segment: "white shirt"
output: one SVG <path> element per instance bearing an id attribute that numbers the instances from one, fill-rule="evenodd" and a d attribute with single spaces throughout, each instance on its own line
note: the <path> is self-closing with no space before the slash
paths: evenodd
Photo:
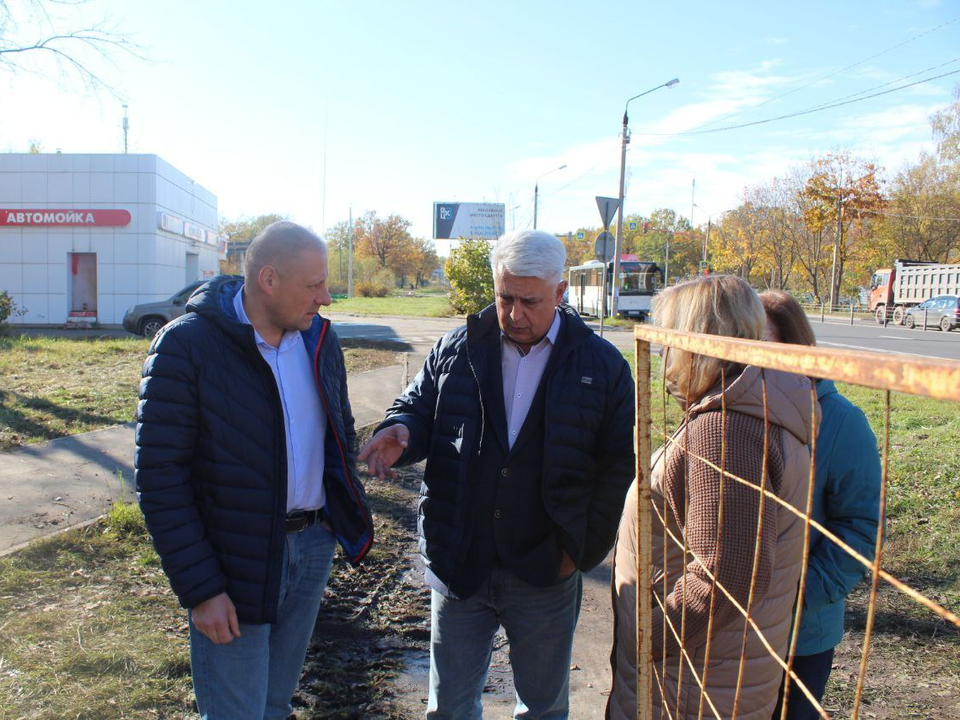
<path id="1" fill-rule="evenodd" d="M 287 472 L 287 512 L 318 509 L 325 505 L 325 491 L 323 485 L 324 459 L 324 442 L 327 425 L 326 415 L 322 407 L 310 357 L 307 352 L 300 332 L 295 330 L 285 330 L 278 347 L 270 346 L 254 328 L 255 339 L 260 353 L 272 370 L 282 404 L 286 442 Z M 252 326 L 243 306 L 241 287 L 234 300 L 234 308 L 240 321 Z"/>
<path id="2" fill-rule="evenodd" d="M 509 448 L 512 448 L 527 416 L 541 379 L 548 362 L 559 331 L 561 321 L 559 311 L 555 311 L 554 320 L 545 337 L 525 354 L 501 332 L 501 366 L 503 381 L 504 405 L 507 422 Z"/>

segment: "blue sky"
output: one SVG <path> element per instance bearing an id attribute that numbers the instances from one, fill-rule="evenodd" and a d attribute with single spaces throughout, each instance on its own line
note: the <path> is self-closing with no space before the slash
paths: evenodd
<path id="1" fill-rule="evenodd" d="M 566 163 L 541 180 L 540 227 L 557 233 L 599 224 L 594 195 L 617 195 L 620 123 L 626 99 L 678 76 L 681 84 L 646 95 L 629 106 L 633 138 L 627 157 L 627 212 L 647 213 L 660 206 L 690 216 L 692 179 L 696 178 L 695 224 L 736 205 L 744 185 L 765 182 L 820 153 L 846 147 L 894 173 L 931 146 L 928 115 L 949 103 L 960 74 L 836 109 L 748 128 L 700 135 L 670 135 L 780 116 L 875 88 L 881 90 L 960 68 L 960 5 L 945 0 L 762 2 L 437 2 L 165 2 L 92 0 L 83 10 L 85 18 L 105 16 L 144 48 L 148 62 L 115 53 L 113 65 L 97 65 L 130 107 L 130 151 L 156 153 L 217 194 L 224 218 L 278 211 L 319 230 L 368 210 L 405 216 L 418 236 L 430 237 L 433 201 L 499 201 L 507 205 L 507 228 L 531 226 L 535 179 Z M 122 150 L 121 101 L 105 93 L 86 92 L 75 80 L 0 70 L 0 151 L 23 151 L 36 139 L 46 151 L 109 152 Z"/>

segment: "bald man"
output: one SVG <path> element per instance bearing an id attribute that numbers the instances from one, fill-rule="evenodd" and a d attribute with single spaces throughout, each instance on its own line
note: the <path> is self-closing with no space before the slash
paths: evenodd
<path id="1" fill-rule="evenodd" d="M 355 434 L 342 351 L 329 321 L 319 316 L 319 307 L 329 305 L 326 246 L 313 232 L 285 220 L 267 227 L 251 244 L 245 259 L 245 279 L 218 277 L 201 287 L 188 301 L 186 314 L 164 327 L 152 342 L 143 370 L 137 419 L 135 464 L 138 495 L 148 529 L 174 592 L 188 612 L 193 683 L 202 718 L 287 718 L 338 541 L 350 563 L 359 563 L 374 540 L 371 516 L 355 468 Z"/>

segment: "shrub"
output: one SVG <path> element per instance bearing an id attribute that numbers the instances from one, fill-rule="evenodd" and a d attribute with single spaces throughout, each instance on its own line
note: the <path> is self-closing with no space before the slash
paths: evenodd
<path id="1" fill-rule="evenodd" d="M 355 294 L 365 297 L 387 297 L 390 293 L 390 287 L 373 281 L 364 281 L 356 284 L 355 289 Z"/>
<path id="2" fill-rule="evenodd" d="M 490 260 L 490 244 L 484 239 L 464 239 L 451 253 L 445 265 L 445 271 L 451 287 L 449 294 L 450 303 L 459 313 L 471 313 L 478 312 L 491 303 L 494 298 L 493 275 Z"/>
<path id="3" fill-rule="evenodd" d="M 19 317 L 25 315 L 28 310 L 17 305 L 11 296 L 5 291 L 0 291 L 0 331 L 6 327 L 7 321 L 10 317 Z"/>

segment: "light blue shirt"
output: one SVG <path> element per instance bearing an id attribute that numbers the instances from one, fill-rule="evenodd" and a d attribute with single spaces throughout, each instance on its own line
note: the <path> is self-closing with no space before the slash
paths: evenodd
<path id="1" fill-rule="evenodd" d="M 327 419 L 321 403 L 310 356 L 307 352 L 300 331 L 285 330 L 278 347 L 270 346 L 254 328 L 254 334 L 259 352 L 269 365 L 275 379 L 282 405 L 286 440 L 287 472 L 287 512 L 318 509 L 325 505 L 325 492 L 323 484 L 324 460 L 324 440 L 326 433 Z M 234 297 L 234 307 L 239 321 L 252 326 L 243 306 L 242 289 Z"/>
<path id="2" fill-rule="evenodd" d="M 555 311 L 554 320 L 545 337 L 525 354 L 501 332 L 501 366 L 503 382 L 504 406 L 508 429 L 508 443 L 511 450 L 527 416 L 541 379 L 548 362 L 559 331 L 561 321 L 559 311 Z"/>

